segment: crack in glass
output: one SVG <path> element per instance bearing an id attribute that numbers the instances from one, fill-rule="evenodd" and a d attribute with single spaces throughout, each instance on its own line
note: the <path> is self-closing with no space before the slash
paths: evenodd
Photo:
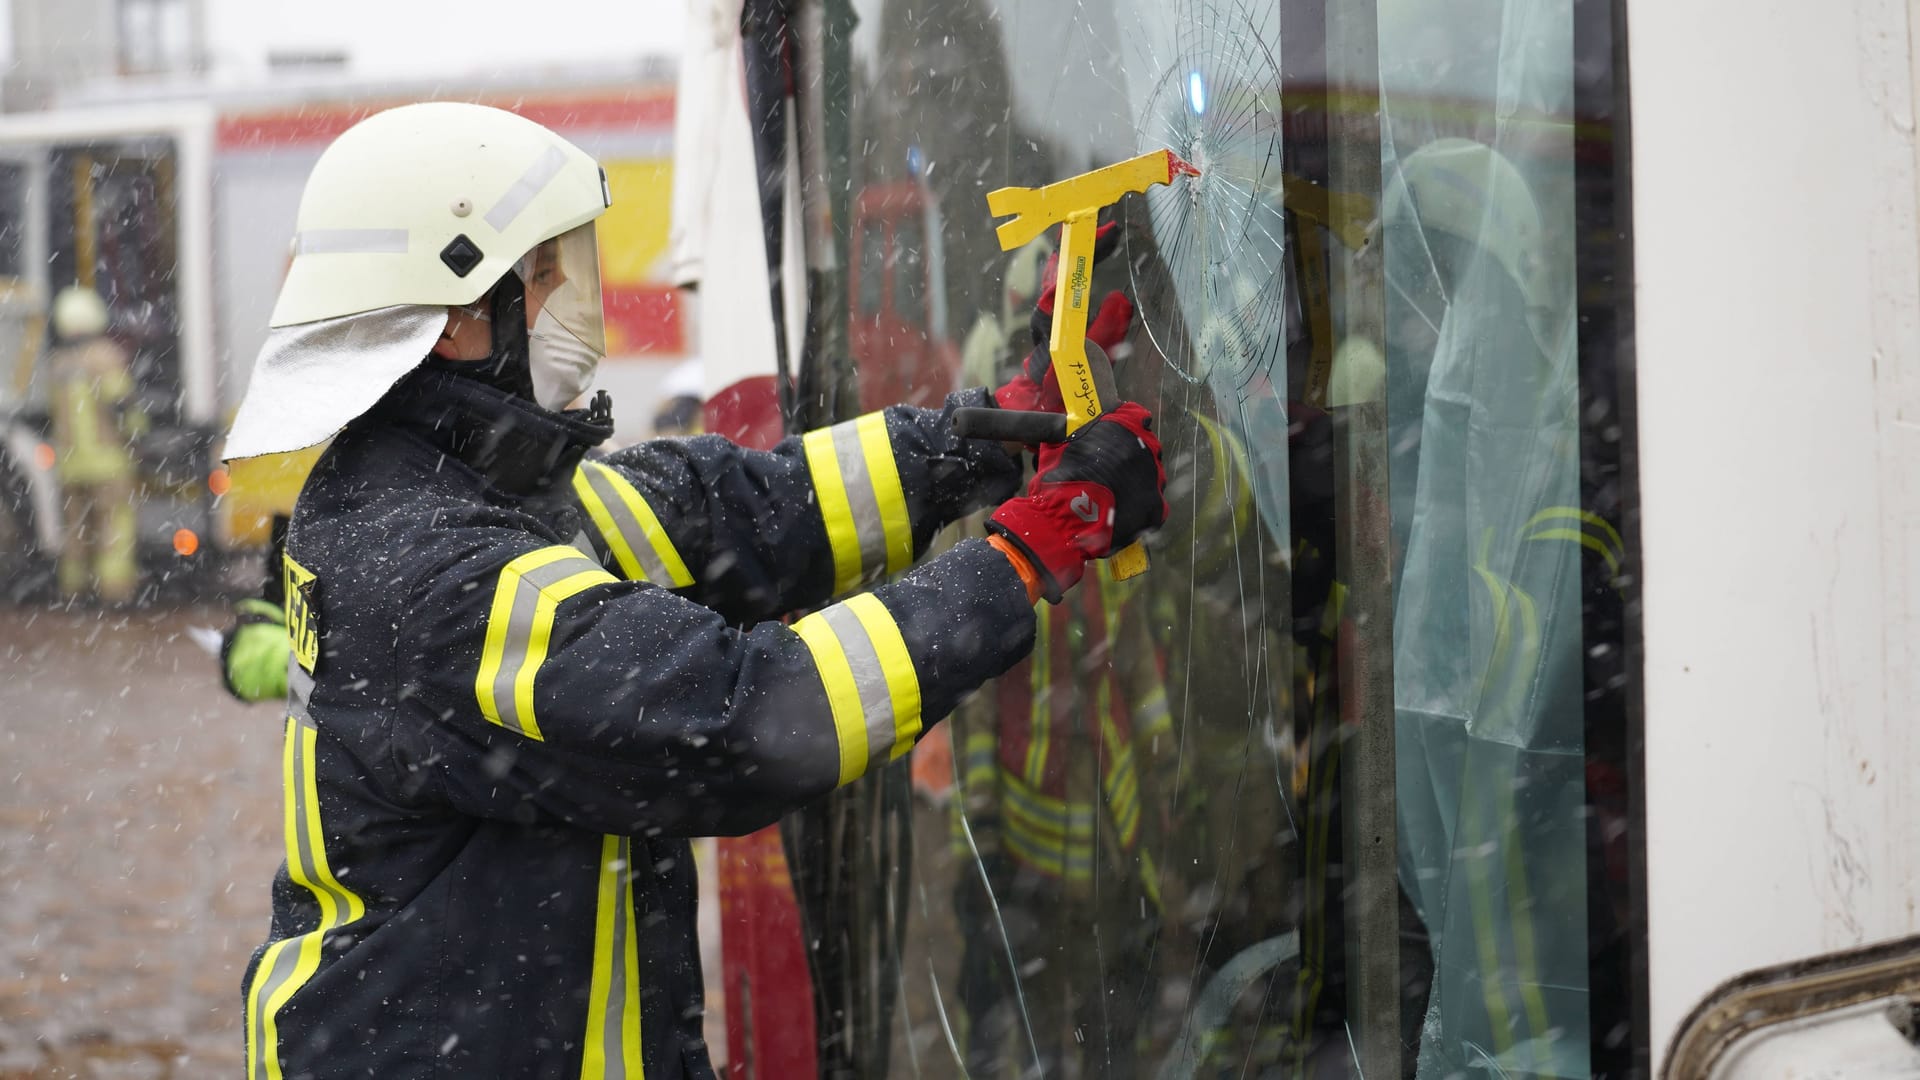
<path id="1" fill-rule="evenodd" d="M 1284 365 L 1287 324 L 1278 17 L 1276 10 L 1239 3 L 1186 2 L 1166 13 L 1141 6 L 1130 37 L 1138 56 L 1133 69 L 1145 72 L 1135 127 L 1141 151 L 1170 148 L 1201 171 L 1146 194 L 1148 243 L 1130 230 L 1129 263 L 1143 327 L 1171 369 L 1190 381 L 1226 382 L 1239 396 Z"/>

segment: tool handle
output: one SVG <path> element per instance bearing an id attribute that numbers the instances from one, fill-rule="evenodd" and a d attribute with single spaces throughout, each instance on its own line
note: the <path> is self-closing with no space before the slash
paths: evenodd
<path id="1" fill-rule="evenodd" d="M 962 438 L 985 439 L 1033 445 L 1064 442 L 1067 435 L 1067 419 L 1063 414 L 1039 411 L 1030 411 L 977 407 L 963 407 L 954 410 L 952 420 L 954 432 Z"/>
<path id="2" fill-rule="evenodd" d="M 1111 571 L 1115 580 L 1128 580 L 1145 572 L 1149 567 L 1148 555 L 1142 541 L 1137 540 L 1109 557 Z"/>

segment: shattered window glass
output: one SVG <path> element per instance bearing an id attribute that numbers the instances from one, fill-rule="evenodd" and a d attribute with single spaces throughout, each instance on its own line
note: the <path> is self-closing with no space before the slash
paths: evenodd
<path id="1" fill-rule="evenodd" d="M 885 261 L 927 283 L 930 338 L 965 334 L 960 369 L 855 342 L 850 379 L 934 390 L 1004 380 L 1031 348 L 1030 317 L 1054 234 L 1003 252 L 985 198 L 1001 186 L 1036 186 L 1167 148 L 1199 170 L 1105 209 L 1122 242 L 1092 284 L 1134 298 L 1133 330 L 1111 353 L 1121 394 L 1149 405 L 1165 448 L 1170 513 L 1142 578 L 1091 576 L 1059 606 L 1040 605 L 1033 656 L 972 698 L 902 766 L 847 793 L 786 838 L 810 947 L 821 1072 L 948 1076 L 1591 1076 L 1619 1074 L 1631 1056 L 1625 857 L 1626 715 L 1617 675 L 1625 551 L 1618 508 L 1596 482 L 1617 467 L 1619 420 L 1594 387 L 1609 368 L 1615 297 L 1606 243 L 1619 183 L 1611 149 L 1612 37 L 1605 3 L 1477 0 L 1440 9 L 1406 0 L 1086 0 L 863 0 L 828 6 L 819 33 L 828 106 L 808 136 L 829 147 L 822 182 L 856 298 L 828 313 L 874 313 Z M 921 243 L 896 213 L 892 249 L 851 212 L 912 188 L 938 229 Z M 906 282 L 896 275 L 891 305 L 907 316 Z M 962 344 L 930 339 L 928 359 Z"/>

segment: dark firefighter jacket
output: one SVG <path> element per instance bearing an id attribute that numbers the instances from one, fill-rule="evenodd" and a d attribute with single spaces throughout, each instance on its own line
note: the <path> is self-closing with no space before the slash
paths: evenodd
<path id="1" fill-rule="evenodd" d="M 887 584 L 787 625 L 754 620 L 824 602 L 881 573 L 904 570 L 942 524 L 1014 490 L 1017 465 L 997 446 L 956 441 L 944 412 L 898 407 L 752 453 L 716 437 L 655 441 L 583 462 L 605 428 L 543 410 L 472 380 L 421 370 L 335 439 L 300 495 L 285 556 L 289 632 L 294 643 L 283 759 L 287 861 L 274 881 L 271 938 L 255 955 L 245 979 L 248 1077 L 668 1077 L 708 1075 L 689 836 L 745 833 L 903 753 L 964 694 L 1012 665 L 1032 647 L 1034 618 L 1022 583 L 1002 555 L 972 540 Z M 986 403 L 977 391 L 954 395 L 948 406 Z"/>

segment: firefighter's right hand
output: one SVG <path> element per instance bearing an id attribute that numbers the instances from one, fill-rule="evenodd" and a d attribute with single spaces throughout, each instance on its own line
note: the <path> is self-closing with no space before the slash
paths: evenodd
<path id="1" fill-rule="evenodd" d="M 987 528 L 1013 545 L 1039 577 L 1042 596 L 1055 603 L 1081 578 L 1086 562 L 1113 554 L 1165 520 L 1168 513 L 1160 443 L 1151 430 L 1152 416 L 1138 403 L 1126 402 L 1096 418 L 1063 443 L 1041 446 L 1038 469 L 1025 497 L 1008 500 L 990 519 Z"/>

